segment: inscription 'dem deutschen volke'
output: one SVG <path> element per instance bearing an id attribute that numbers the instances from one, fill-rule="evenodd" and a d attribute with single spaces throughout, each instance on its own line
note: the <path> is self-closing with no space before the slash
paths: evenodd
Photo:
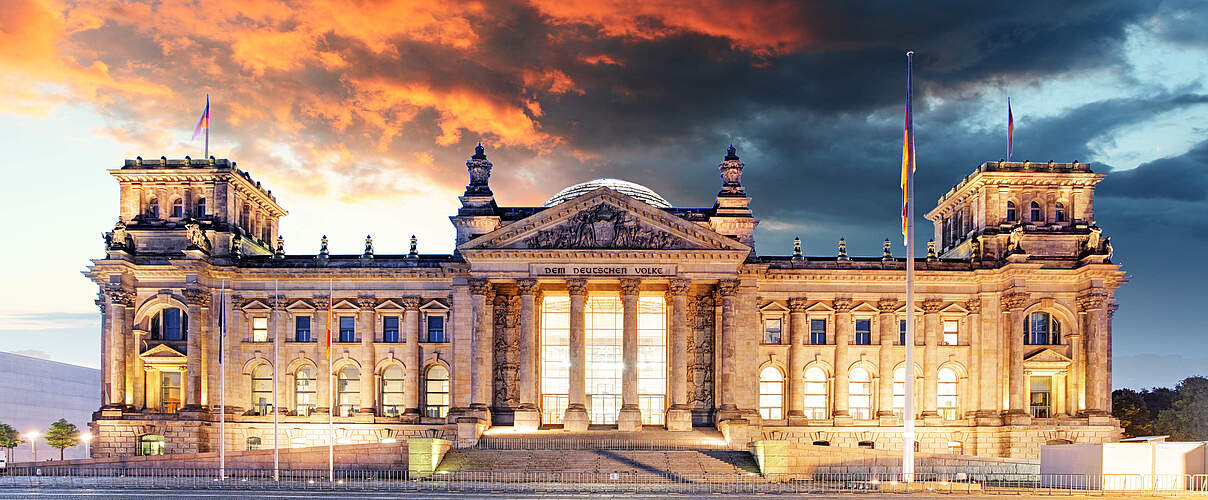
<path id="1" fill-rule="evenodd" d="M 676 265 L 626 264 L 622 265 L 578 264 L 568 264 L 564 263 L 550 264 L 535 264 L 530 264 L 530 275 L 541 276 L 609 276 L 613 277 L 628 276 L 657 277 L 673 277 L 676 273 Z"/>

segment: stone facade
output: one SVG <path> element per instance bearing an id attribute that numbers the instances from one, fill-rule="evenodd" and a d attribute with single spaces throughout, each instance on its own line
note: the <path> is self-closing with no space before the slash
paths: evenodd
<path id="1" fill-rule="evenodd" d="M 1114 291 L 1127 280 L 1111 259 L 1111 244 L 1093 220 L 1093 186 L 1103 177 L 1081 164 L 986 163 L 942 197 L 927 217 L 935 222 L 939 249 L 916 261 L 915 305 L 905 304 L 905 260 L 891 256 L 849 257 L 841 244 L 836 256 L 764 255 L 754 252 L 756 219 L 740 177 L 744 165 L 732 148 L 718 167 L 724 182 L 713 207 L 678 209 L 640 185 L 600 179 L 538 207 L 499 207 L 488 184 L 492 165 L 480 145 L 466 165 L 471 179 L 455 216 L 455 254 L 391 253 L 375 252 L 371 237 L 360 255 L 302 255 L 288 254 L 275 228 L 285 212 L 266 189 L 229 160 L 130 160 L 112 172 L 121 187 L 120 219 L 105 237 L 106 253 L 84 273 L 100 287 L 103 407 L 94 415 L 94 457 L 133 455 L 147 438 L 163 437 L 166 453 L 216 451 L 218 419 L 227 422 L 226 448 L 270 447 L 273 412 L 291 446 L 321 446 L 329 440 L 329 418 L 340 443 L 369 443 L 409 436 L 436 437 L 466 443 L 491 426 L 580 430 L 601 422 L 629 431 L 656 424 L 673 431 L 715 425 L 742 444 L 774 434 L 799 442 L 898 450 L 907 371 L 913 378 L 920 451 L 1034 459 L 1045 441 L 1100 442 L 1117 438 L 1119 425 L 1110 415 L 1110 342 Z M 907 370 L 900 331 L 909 317 L 915 319 L 914 366 Z"/>

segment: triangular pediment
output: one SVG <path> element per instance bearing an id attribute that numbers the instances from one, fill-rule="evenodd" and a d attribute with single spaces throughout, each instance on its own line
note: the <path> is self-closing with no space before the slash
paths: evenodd
<path id="1" fill-rule="evenodd" d="M 1037 363 L 1068 363 L 1072 361 L 1071 359 L 1051 349 L 1045 348 L 1029 355 L 1024 358 L 1024 362 Z"/>
<path id="2" fill-rule="evenodd" d="M 497 249 L 542 250 L 720 250 L 749 252 L 750 248 L 730 238 L 661 210 L 609 188 L 600 188 L 547 209 L 464 243 L 458 250 Z"/>
<path id="3" fill-rule="evenodd" d="M 177 358 L 185 359 L 185 355 L 166 344 L 159 344 L 149 349 L 139 356 L 145 360 L 161 360 Z"/>

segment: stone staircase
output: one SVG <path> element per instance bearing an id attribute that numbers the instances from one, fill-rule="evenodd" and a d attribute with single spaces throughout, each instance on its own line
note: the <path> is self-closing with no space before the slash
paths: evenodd
<path id="1" fill-rule="evenodd" d="M 719 480 L 759 474 L 757 465 L 749 452 L 722 450 L 516 450 L 462 449 L 449 451 L 437 469 L 437 474 L 455 474 L 461 476 L 485 475 L 490 476 L 511 475 L 519 479 L 545 480 L 563 478 L 568 481 L 634 480 L 687 482 L 710 480 Z"/>

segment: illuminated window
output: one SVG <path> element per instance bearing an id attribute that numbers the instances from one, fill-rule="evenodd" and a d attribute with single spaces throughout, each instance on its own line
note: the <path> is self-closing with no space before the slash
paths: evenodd
<path id="1" fill-rule="evenodd" d="M 150 323 L 150 340 L 181 341 L 186 339 L 188 320 L 187 314 L 179 308 L 164 308 L 152 317 Z"/>
<path id="2" fill-rule="evenodd" d="M 827 319 L 810 319 L 810 343 L 814 345 L 825 345 L 826 341 Z"/>
<path id="3" fill-rule="evenodd" d="M 906 390 L 905 371 L 905 367 L 898 367 L 893 374 L 893 395 L 892 400 L 893 408 L 892 410 L 895 415 L 900 416 L 904 415 L 905 411 L 905 396 Z M 917 407 L 912 409 L 917 411 Z"/>
<path id="4" fill-rule="evenodd" d="M 262 439 L 259 437 L 253 436 L 246 439 L 246 450 L 251 451 L 260 449 L 262 445 Z"/>
<path id="5" fill-rule="evenodd" d="M 360 403 L 360 374 L 358 369 L 354 366 L 349 365 L 345 367 L 338 372 L 337 383 L 337 394 L 338 416 L 351 416 L 357 413 Z"/>
<path id="6" fill-rule="evenodd" d="M 870 374 L 866 369 L 858 367 L 853 369 L 849 372 L 849 409 L 851 416 L 855 419 L 870 419 L 872 414 L 872 395 L 871 391 L 872 387 Z"/>
<path id="7" fill-rule="evenodd" d="M 784 375 L 777 367 L 769 366 L 760 371 L 759 386 L 759 408 L 761 416 L 764 420 L 779 420 L 783 418 L 784 395 Z"/>
<path id="8" fill-rule="evenodd" d="M 806 419 L 824 419 L 828 418 L 828 400 L 829 400 L 827 375 L 822 369 L 815 366 L 810 368 L 805 371 L 804 385 L 804 411 Z"/>
<path id="9" fill-rule="evenodd" d="M 586 387 L 589 417 L 591 424 L 616 424 L 621 404 L 623 355 L 622 348 L 623 312 L 622 302 L 619 296 L 587 296 L 585 317 L 586 329 Z"/>
<path id="10" fill-rule="evenodd" d="M 397 343 L 400 341 L 399 328 L 399 316 L 385 316 L 383 319 L 383 342 L 390 343 Z"/>
<path id="11" fill-rule="evenodd" d="M 267 364 L 261 363 L 256 366 L 252 371 L 251 380 L 251 392 L 252 398 L 251 405 L 257 415 L 268 415 L 272 408 L 273 386 L 272 370 Z"/>
<path id="12" fill-rule="evenodd" d="M 937 374 L 937 409 L 941 417 L 946 420 L 955 420 L 958 415 L 958 378 L 956 372 L 950 368 L 941 368 Z"/>
<path id="13" fill-rule="evenodd" d="M 350 343 L 355 342 L 355 324 L 354 317 L 350 316 L 341 316 L 339 319 L 339 342 L 344 343 Z"/>
<path id="14" fill-rule="evenodd" d="M 404 410 L 404 372 L 403 368 L 397 365 L 393 365 L 382 371 L 381 392 L 381 411 L 382 416 L 396 417 L 401 415 Z"/>
<path id="15" fill-rule="evenodd" d="M 1039 203 L 1033 200 L 1030 205 L 1030 214 L 1029 221 L 1033 223 L 1043 222 L 1043 217 L 1041 207 Z"/>
<path id="16" fill-rule="evenodd" d="M 1067 220 L 1066 210 L 1064 204 L 1060 203 L 1056 203 L 1054 207 L 1055 222 L 1066 222 Z"/>
<path id="17" fill-rule="evenodd" d="M 1007 222 L 1017 222 L 1017 209 L 1015 203 L 1011 201 L 1007 201 L 1006 218 Z"/>
<path id="18" fill-rule="evenodd" d="M 443 365 L 433 365 L 425 372 L 425 416 L 432 418 L 443 418 L 447 416 L 450 404 L 449 389 L 449 372 Z"/>
<path id="19" fill-rule="evenodd" d="M 153 434 L 139 436 L 139 444 L 135 454 L 140 456 L 163 455 L 165 450 L 165 441 L 164 436 Z"/>
<path id="20" fill-rule="evenodd" d="M 297 316 L 295 319 L 295 342 L 311 342 L 311 317 L 307 316 Z"/>
<path id="21" fill-rule="evenodd" d="M 763 344 L 781 344 L 782 336 L 782 319 L 778 317 L 773 318 L 765 318 L 764 323 L 764 333 Z"/>
<path id="22" fill-rule="evenodd" d="M 315 373 L 315 369 L 310 366 L 303 366 L 296 371 L 295 378 L 295 410 L 298 415 L 305 416 L 309 415 L 314 411 L 316 404 L 316 391 L 317 387 Z"/>
<path id="23" fill-rule="evenodd" d="M 199 198 L 195 204 L 195 208 L 194 213 L 196 218 L 202 218 L 206 216 L 206 198 Z"/>
<path id="24" fill-rule="evenodd" d="M 541 315 L 541 365 L 542 422 L 546 424 L 561 424 L 568 404 L 570 355 L 569 342 L 569 296 L 546 296 L 543 300 Z"/>
<path id="25" fill-rule="evenodd" d="M 1029 381 L 1030 394 L 1029 401 L 1029 407 L 1031 416 L 1035 418 L 1048 418 L 1052 416 L 1052 401 L 1051 397 L 1052 385 L 1052 380 L 1050 376 L 1030 376 Z"/>
<path id="26" fill-rule="evenodd" d="M 171 209 L 171 217 L 175 218 L 179 218 L 183 217 L 184 213 L 183 208 L 183 200 L 178 198 L 173 201 Z"/>
<path id="27" fill-rule="evenodd" d="M 161 411 L 164 413 L 174 413 L 178 411 L 181 405 L 182 399 L 182 384 L 181 386 L 182 377 L 180 372 L 162 372 L 161 377 Z"/>
<path id="28" fill-rule="evenodd" d="M 867 319 L 858 319 L 855 323 L 855 344 L 860 345 L 871 345 L 871 320 Z"/>
<path id="29" fill-rule="evenodd" d="M 1057 318 L 1046 312 L 1035 312 L 1025 319 L 1025 343 L 1032 345 L 1057 345 L 1061 343 L 1061 323 Z"/>
<path id="30" fill-rule="evenodd" d="M 664 296 L 643 296 L 639 298 L 638 309 L 638 347 L 637 376 L 639 404 L 643 425 L 664 425 L 665 418 L 667 358 L 666 343 L 666 306 Z"/>
<path id="31" fill-rule="evenodd" d="M 268 317 L 252 317 L 252 342 L 267 342 L 268 324 Z"/>
<path id="32" fill-rule="evenodd" d="M 957 345 L 958 341 L 958 332 L 959 320 L 945 320 L 943 323 L 943 338 L 942 340 L 944 345 Z"/>

